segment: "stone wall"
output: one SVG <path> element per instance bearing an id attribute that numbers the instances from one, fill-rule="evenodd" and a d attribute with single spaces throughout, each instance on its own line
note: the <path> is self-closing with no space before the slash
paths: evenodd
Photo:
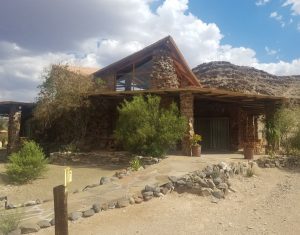
<path id="1" fill-rule="evenodd" d="M 189 93 L 180 93 L 180 110 L 181 114 L 187 118 L 189 122 L 186 133 L 183 138 L 182 141 L 182 151 L 184 155 L 190 156 L 191 154 L 191 139 L 194 134 L 194 99 L 193 94 Z"/>
<path id="2" fill-rule="evenodd" d="M 85 164 L 89 165 L 93 164 L 98 165 L 109 164 L 124 165 L 128 165 L 132 155 L 127 152 L 123 152 L 119 151 L 121 152 L 90 152 L 86 153 L 80 152 L 76 153 L 68 152 L 54 152 L 50 154 L 50 162 L 55 164 L 64 165 L 80 165 Z"/>
<path id="3" fill-rule="evenodd" d="M 84 146 L 80 146 L 84 151 L 88 151 L 98 149 L 108 149 L 112 150 L 116 148 L 115 141 L 114 142 L 113 132 L 115 129 L 118 114 L 117 111 L 117 107 L 122 100 L 108 99 L 99 97 L 92 100 L 92 103 L 90 113 L 90 120 L 87 129 Z"/>
<path id="4" fill-rule="evenodd" d="M 151 75 L 151 88 L 154 89 L 174 88 L 178 88 L 180 84 L 179 83 L 179 79 L 176 72 L 172 57 L 170 55 L 168 50 L 164 49 L 157 49 L 157 50 L 153 52 L 153 60 L 152 58 L 153 65 Z"/>

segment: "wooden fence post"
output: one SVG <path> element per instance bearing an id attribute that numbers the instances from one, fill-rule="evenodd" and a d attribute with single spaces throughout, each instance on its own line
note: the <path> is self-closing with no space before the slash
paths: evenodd
<path id="1" fill-rule="evenodd" d="M 60 185 L 53 188 L 54 200 L 54 206 L 55 226 L 55 235 L 68 235 L 68 221 L 67 202 L 67 193 L 66 188 L 64 185 Z"/>

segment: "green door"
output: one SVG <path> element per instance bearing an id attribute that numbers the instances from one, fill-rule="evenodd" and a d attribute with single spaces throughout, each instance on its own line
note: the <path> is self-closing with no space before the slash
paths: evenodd
<path id="1" fill-rule="evenodd" d="M 228 151 L 229 149 L 229 119 L 227 118 L 196 118 L 195 121 L 195 132 L 198 134 L 202 135 L 203 138 L 202 145 L 203 150 L 214 151 Z"/>

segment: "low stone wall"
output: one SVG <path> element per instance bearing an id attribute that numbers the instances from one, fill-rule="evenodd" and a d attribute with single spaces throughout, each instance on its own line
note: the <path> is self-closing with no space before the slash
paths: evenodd
<path id="1" fill-rule="evenodd" d="M 300 157 L 298 156 L 288 156 L 290 157 L 284 156 L 278 156 L 274 157 L 266 156 L 268 157 L 263 157 L 256 160 L 257 163 L 259 167 L 266 168 L 276 168 L 274 167 L 281 168 L 286 167 L 291 168 L 295 168 L 300 167 Z"/>
<path id="2" fill-rule="evenodd" d="M 90 152 L 84 153 L 80 152 L 76 153 L 68 152 L 55 152 L 50 154 L 50 162 L 54 164 L 65 165 L 70 165 L 95 164 L 100 165 L 107 164 L 126 165 L 128 164 L 130 160 L 132 155 L 130 153 L 126 152 Z"/>
<path id="3" fill-rule="evenodd" d="M 128 165 L 131 159 L 133 159 L 133 155 L 127 152 L 89 152 L 85 153 L 81 152 L 74 153 L 70 152 L 54 152 L 50 154 L 50 163 L 62 165 L 81 165 L 85 164 L 89 165 L 93 164 L 100 165 L 110 164 L 121 165 Z M 145 166 L 154 164 L 158 163 L 161 159 L 151 157 L 137 156 L 141 163 L 141 165 Z"/>

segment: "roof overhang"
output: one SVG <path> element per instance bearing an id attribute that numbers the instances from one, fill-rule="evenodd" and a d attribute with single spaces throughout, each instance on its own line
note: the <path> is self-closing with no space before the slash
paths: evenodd
<path id="1" fill-rule="evenodd" d="M 31 109 L 33 108 L 35 104 L 34 103 L 26 102 L 8 101 L 0 101 L 0 115 L 8 115 L 13 108 L 16 108 L 20 110 L 24 110 Z"/>
<path id="2" fill-rule="evenodd" d="M 208 100 L 212 101 L 228 103 L 237 104 L 242 108 L 254 114 L 264 114 L 266 105 L 273 104 L 279 106 L 283 104 L 289 100 L 288 98 L 263 95 L 250 94 L 246 94 L 238 92 L 233 92 L 224 90 L 208 88 L 191 87 L 189 88 L 167 89 L 146 90 L 130 91 L 105 91 L 96 93 L 89 96 L 92 97 L 120 98 L 122 99 L 136 95 L 142 95 L 151 94 L 160 95 L 177 96 L 181 93 L 190 93 L 194 95 L 195 100 Z"/>

